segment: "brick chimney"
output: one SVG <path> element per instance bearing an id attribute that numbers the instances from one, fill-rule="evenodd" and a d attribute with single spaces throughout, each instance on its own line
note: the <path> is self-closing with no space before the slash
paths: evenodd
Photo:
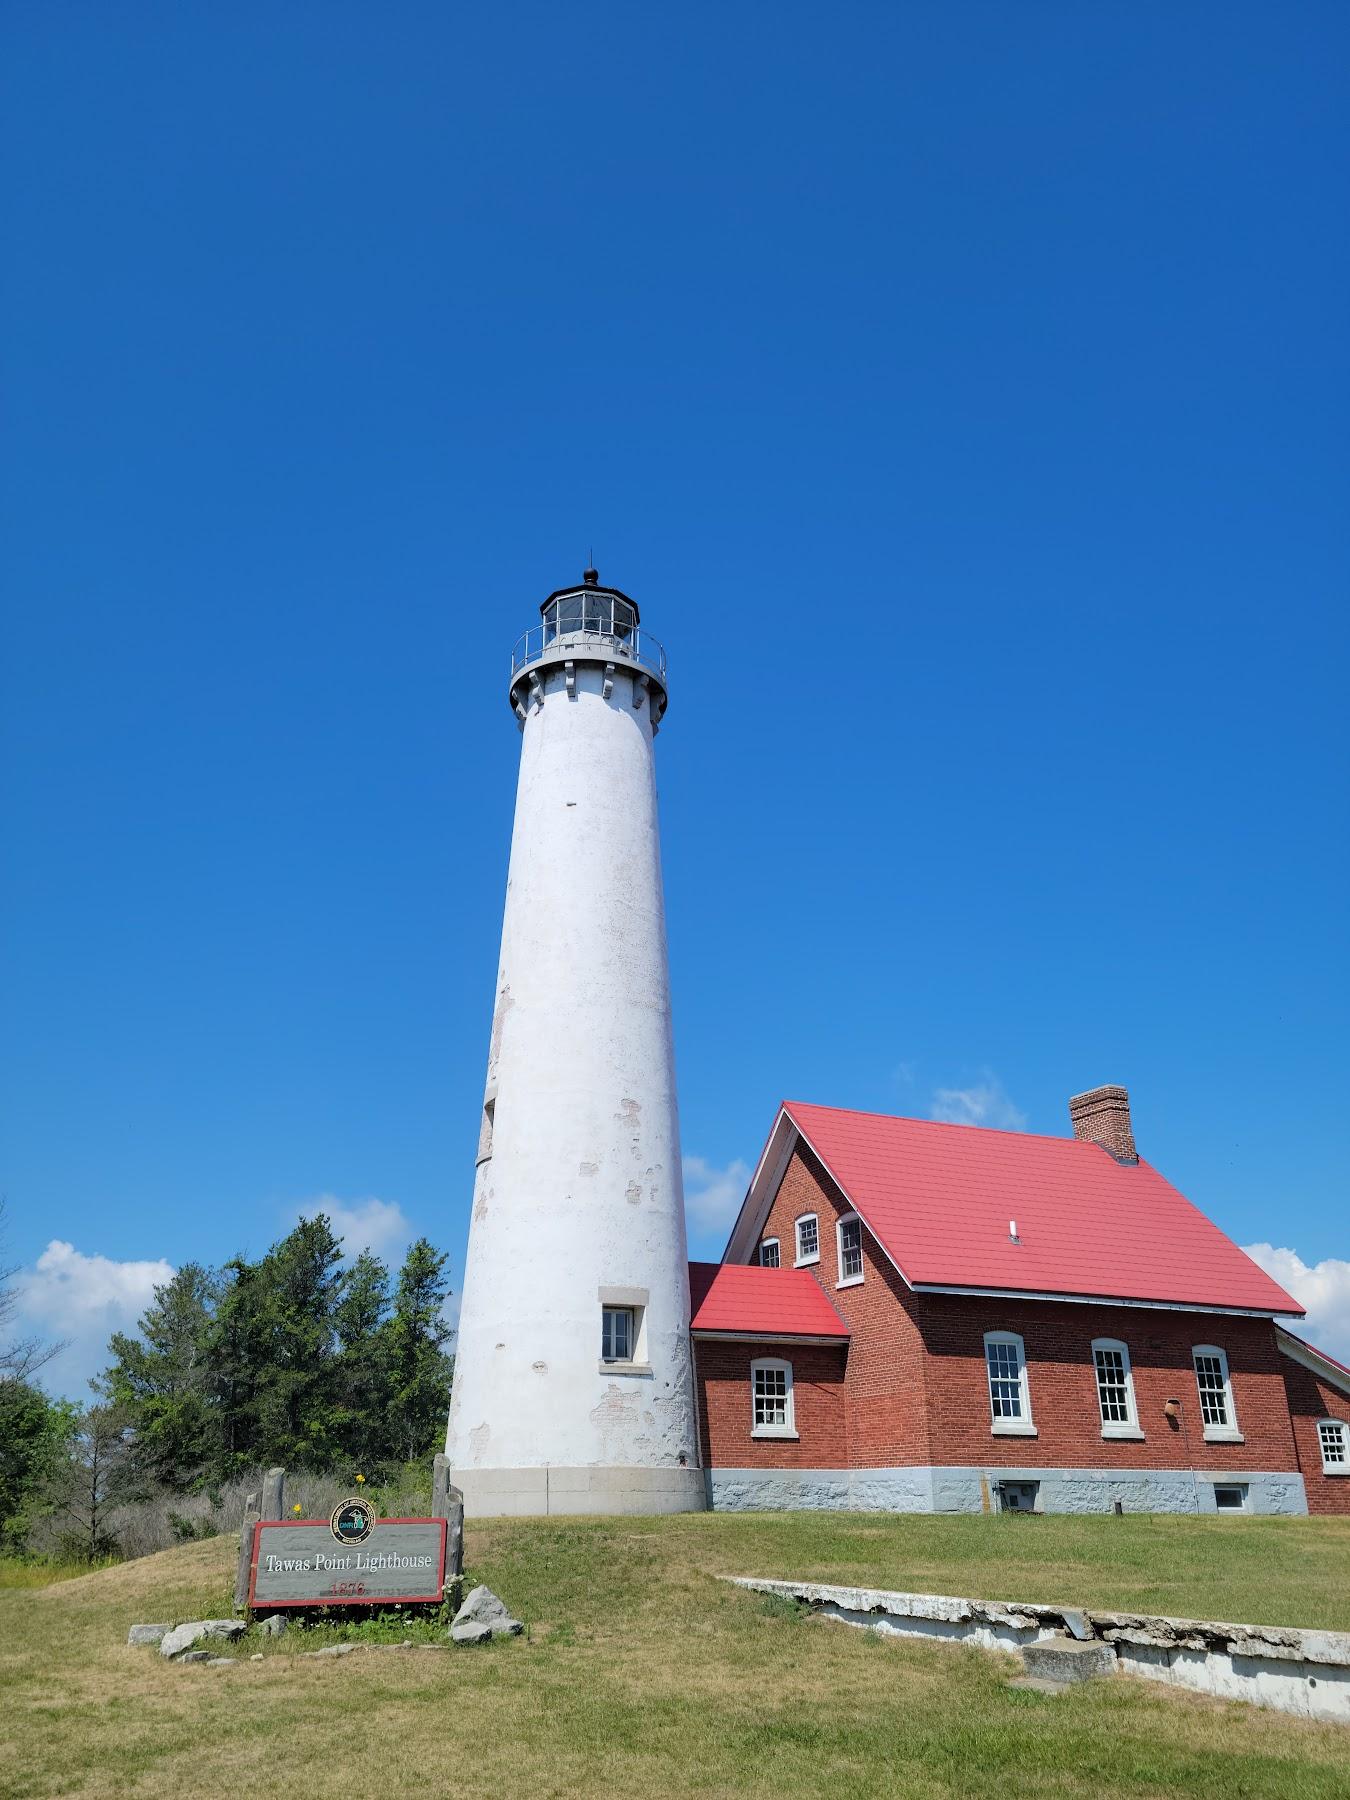
<path id="1" fill-rule="evenodd" d="M 1069 1108 L 1074 1134 L 1077 1138 L 1099 1144 L 1121 1163 L 1136 1163 L 1138 1159 L 1132 1128 L 1128 1092 L 1123 1086 L 1107 1085 L 1070 1097 Z"/>

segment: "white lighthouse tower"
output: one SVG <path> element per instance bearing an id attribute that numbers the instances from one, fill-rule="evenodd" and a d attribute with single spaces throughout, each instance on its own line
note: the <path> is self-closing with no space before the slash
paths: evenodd
<path id="1" fill-rule="evenodd" d="M 514 651 L 509 696 L 522 732 L 520 771 L 446 1450 L 470 1514 L 627 1513 L 696 1510 L 704 1506 L 690 1355 L 688 1274 L 653 745 L 667 702 L 665 652 L 640 626 L 637 604 L 587 569 L 582 585 L 552 593 Z"/>

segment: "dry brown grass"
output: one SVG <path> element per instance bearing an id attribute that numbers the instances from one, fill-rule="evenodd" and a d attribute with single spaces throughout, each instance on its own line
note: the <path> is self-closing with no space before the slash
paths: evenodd
<path id="1" fill-rule="evenodd" d="M 982 1557 L 953 1561 L 960 1538 L 939 1521 L 796 1518 L 491 1523 L 469 1531 L 470 1570 L 499 1589 L 531 1625 L 529 1638 L 472 1651 L 365 1651 L 343 1660 L 298 1661 L 283 1653 L 228 1669 L 174 1666 L 123 1643 L 130 1622 L 224 1612 L 234 1550 L 228 1539 L 198 1543 L 40 1591 L 0 1593 L 0 1791 L 7 1797 L 249 1792 L 298 1796 L 326 1792 L 557 1796 L 620 1792 L 666 1795 L 998 1796 L 1031 1788 L 1044 1795 L 1344 1796 L 1350 1733 L 1118 1680 L 1051 1700 L 1006 1689 L 1007 1662 L 970 1649 L 892 1642 L 795 1616 L 714 1579 L 725 1568 L 885 1582 L 921 1565 L 948 1591 L 977 1591 Z M 1035 1575 L 1039 1597 L 1082 1573 L 1081 1520 L 1044 1534 L 1003 1538 L 1004 1564 Z M 1299 1592 L 1308 1548 L 1323 1545 L 1322 1584 L 1350 1541 L 1334 1528 L 1321 1536 L 1256 1534 L 1257 1564 L 1288 1562 L 1289 1593 Z M 1201 1592 L 1213 1581 L 1208 1544 L 1241 1565 L 1237 1538 L 1167 1536 L 1172 1553 L 1194 1550 Z M 1125 1570 L 1110 1598 L 1131 1605 L 1148 1572 Z M 1106 1569 L 1125 1548 L 1120 1535 L 1099 1540 Z"/>

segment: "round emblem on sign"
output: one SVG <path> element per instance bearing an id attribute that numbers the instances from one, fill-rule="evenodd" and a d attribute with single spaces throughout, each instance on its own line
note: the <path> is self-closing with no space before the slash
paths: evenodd
<path id="1" fill-rule="evenodd" d="M 362 1498 L 355 1497 L 342 1500 L 334 1509 L 330 1518 L 330 1528 L 333 1536 L 339 1543 L 361 1543 L 369 1537 L 377 1519 L 372 1505 Z"/>

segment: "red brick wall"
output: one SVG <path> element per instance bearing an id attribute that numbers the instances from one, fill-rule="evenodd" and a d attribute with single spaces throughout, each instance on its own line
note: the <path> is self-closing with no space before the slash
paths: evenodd
<path id="1" fill-rule="evenodd" d="M 853 1332 L 844 1378 L 844 1420 L 849 1466 L 861 1468 L 923 1463 L 1004 1466 L 1293 1470 L 1297 1465 L 1283 1365 L 1270 1321 L 1135 1308 L 912 1294 L 868 1234 L 864 1233 L 864 1282 L 838 1289 L 836 1219 L 850 1208 L 807 1147 L 797 1146 L 762 1235 L 779 1237 L 784 1267 L 795 1259 L 795 1220 L 813 1210 L 820 1218 L 820 1261 L 812 1271 Z M 1012 1330 L 1024 1338 L 1036 1437 L 995 1437 L 991 1431 L 983 1336 L 989 1330 Z M 1102 1439 L 1091 1354 L 1093 1337 L 1122 1339 L 1129 1348 L 1143 1440 Z M 1196 1343 L 1217 1343 L 1227 1354 L 1241 1444 L 1204 1442 L 1190 1349 Z M 815 1455 L 803 1426 L 796 1466 L 834 1467 L 833 1455 Z M 1173 1396 L 1183 1403 L 1178 1425 L 1168 1423 L 1162 1407 Z M 733 1464 L 714 1428 L 715 1463 Z"/>
<path id="2" fill-rule="evenodd" d="M 826 1346 L 698 1339 L 695 1345 L 696 1384 L 704 1465 L 725 1468 L 847 1468 L 848 1464 L 845 1428 L 843 1348 Z M 752 1437 L 751 1362 L 762 1357 L 781 1358 L 792 1364 L 795 1422 L 799 1440 Z"/>
<path id="3" fill-rule="evenodd" d="M 1323 1473 L 1317 1423 L 1320 1418 L 1335 1418 L 1350 1422 L 1350 1397 L 1321 1379 L 1291 1358 L 1282 1356 L 1286 1391 L 1310 1512 L 1322 1514 L 1350 1514 L 1350 1475 L 1328 1476 Z"/>

